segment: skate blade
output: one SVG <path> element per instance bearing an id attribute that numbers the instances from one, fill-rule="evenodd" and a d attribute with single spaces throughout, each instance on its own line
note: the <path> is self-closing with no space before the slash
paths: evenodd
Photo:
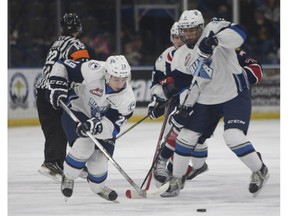
<path id="1" fill-rule="evenodd" d="M 257 197 L 262 190 L 268 180 L 270 176 L 270 174 L 267 174 L 266 178 L 264 180 L 261 188 L 256 192 L 252 194 L 253 197 Z"/>
<path id="2" fill-rule="evenodd" d="M 43 175 L 59 183 L 61 183 L 62 180 L 62 176 L 58 174 L 54 175 L 49 174 L 49 171 L 44 170 L 46 171 L 43 170 L 43 169 L 38 169 L 38 172 Z"/>

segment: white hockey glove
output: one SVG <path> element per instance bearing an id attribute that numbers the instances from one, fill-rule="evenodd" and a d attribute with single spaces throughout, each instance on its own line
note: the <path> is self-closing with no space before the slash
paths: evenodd
<path id="1" fill-rule="evenodd" d="M 60 101 L 61 99 L 64 103 L 65 102 L 67 98 L 68 88 L 68 83 L 66 79 L 62 77 L 53 76 L 49 78 L 49 100 L 54 109 L 60 109 Z"/>
<path id="2" fill-rule="evenodd" d="M 92 135 L 96 135 L 101 133 L 103 129 L 103 126 L 100 119 L 96 117 L 92 117 L 85 122 L 84 123 L 80 123 L 77 125 L 76 132 L 80 137 L 88 137 L 88 134 L 87 136 L 86 132 L 90 132 Z"/>

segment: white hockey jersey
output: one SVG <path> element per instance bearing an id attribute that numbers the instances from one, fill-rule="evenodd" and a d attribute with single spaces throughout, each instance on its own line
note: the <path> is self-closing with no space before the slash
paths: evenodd
<path id="1" fill-rule="evenodd" d="M 84 63 L 80 63 L 81 67 L 81 73 L 83 80 L 81 84 L 74 87 L 74 91 L 70 93 L 68 102 L 71 109 L 78 112 L 81 112 L 90 118 L 96 115 L 102 117 L 103 131 L 100 135 L 95 135 L 96 138 L 101 139 L 115 138 L 120 131 L 120 128 L 125 121 L 132 115 L 136 105 L 136 101 L 134 93 L 130 85 L 129 84 L 119 92 L 114 92 L 106 83 L 104 76 L 104 66 L 105 62 L 93 60 Z M 77 66 L 79 69 L 79 62 L 69 60 L 65 60 L 62 65 L 61 62 L 55 64 L 50 76 L 58 76 L 63 77 L 70 81 L 74 81 L 79 82 L 76 77 L 77 71 Z"/>
<path id="2" fill-rule="evenodd" d="M 197 52 L 200 41 L 212 31 L 215 33 L 218 40 L 218 44 L 215 49 L 211 58 L 210 59 L 206 59 L 200 71 L 200 73 L 196 78 L 196 84 L 191 92 L 197 94 L 196 86 L 199 90 L 199 96 L 197 100 L 197 103 L 210 105 L 222 103 L 232 99 L 238 95 L 237 90 L 238 90 L 234 75 L 240 74 L 244 73 L 242 67 L 239 65 L 235 49 L 241 46 L 245 39 L 246 35 L 238 25 L 225 21 L 215 21 L 209 23 L 205 28 L 200 39 L 198 41 L 193 49 L 191 49 L 186 46 L 182 46 L 176 51 L 172 62 L 171 69 L 181 71 L 182 73 L 194 75 L 199 62 L 199 56 Z"/>
<path id="3" fill-rule="evenodd" d="M 171 64 L 173 57 L 174 53 L 176 50 L 177 49 L 173 46 L 167 48 L 157 59 L 154 65 L 153 71 L 152 72 L 152 76 L 151 95 L 155 94 L 159 97 L 164 99 L 166 98 L 163 91 L 162 87 L 160 83 L 160 80 L 170 75 L 171 71 Z"/>

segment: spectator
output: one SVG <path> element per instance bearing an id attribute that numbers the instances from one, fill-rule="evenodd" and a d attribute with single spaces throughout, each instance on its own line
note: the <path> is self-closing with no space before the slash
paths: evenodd
<path id="1" fill-rule="evenodd" d="M 277 58 L 277 41 L 278 35 L 273 23 L 264 16 L 264 11 L 258 8 L 255 12 L 254 15 L 254 20 L 252 24 L 248 30 L 248 34 L 250 34 L 250 40 L 248 41 L 256 56 L 257 56 L 258 53 L 258 58 L 261 59 L 262 63 L 277 63 L 278 59 Z"/>
<path id="2" fill-rule="evenodd" d="M 142 39 L 140 35 L 137 35 L 132 42 L 128 43 L 126 43 L 124 49 L 124 53 L 130 65 L 136 66 L 140 64 L 142 57 L 141 48 L 142 50 L 143 43 Z"/>
<path id="3" fill-rule="evenodd" d="M 109 45 L 107 40 L 101 35 L 98 35 L 93 39 L 92 46 L 94 49 L 96 57 L 97 60 L 104 61 L 109 57 L 110 51 Z"/>

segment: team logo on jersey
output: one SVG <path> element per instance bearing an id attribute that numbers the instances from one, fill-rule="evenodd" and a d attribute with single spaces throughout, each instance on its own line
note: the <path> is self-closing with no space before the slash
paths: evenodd
<path id="1" fill-rule="evenodd" d="M 91 111 L 91 115 L 94 116 L 98 117 L 99 118 L 105 114 L 110 107 L 110 104 L 109 104 L 106 106 L 99 106 L 96 101 L 92 98 L 90 98 L 88 104 L 90 107 Z"/>
<path id="2" fill-rule="evenodd" d="M 15 109 L 19 107 L 26 109 L 28 106 L 28 102 L 27 100 L 29 92 L 27 79 L 26 79 L 24 75 L 20 73 L 15 73 L 12 77 L 9 85 L 10 97 L 11 100 L 10 105 L 11 109 Z"/>
<path id="3" fill-rule="evenodd" d="M 186 67 L 188 63 L 191 58 L 191 54 L 189 53 L 185 58 L 184 66 L 185 65 Z"/>
<path id="4" fill-rule="evenodd" d="M 92 70 L 96 70 L 100 68 L 101 66 L 99 63 L 92 61 L 90 63 L 89 61 L 88 67 Z"/>
<path id="5" fill-rule="evenodd" d="M 136 102 L 133 102 L 128 105 L 128 110 L 132 112 L 134 110 L 136 106 Z"/>
<path id="6" fill-rule="evenodd" d="M 213 74 L 213 70 L 210 66 L 212 62 L 211 59 L 208 59 L 204 61 L 204 63 L 201 68 L 198 75 L 196 76 L 206 79 L 212 79 Z M 190 65 L 189 70 L 190 71 L 193 76 L 196 71 L 198 67 L 199 63 L 199 59 L 195 59 L 197 60 L 195 61 Z"/>
<path id="7" fill-rule="evenodd" d="M 100 96 L 100 98 L 103 94 L 103 89 L 97 88 L 95 89 L 90 90 L 90 93 L 96 95 L 96 96 Z"/>

